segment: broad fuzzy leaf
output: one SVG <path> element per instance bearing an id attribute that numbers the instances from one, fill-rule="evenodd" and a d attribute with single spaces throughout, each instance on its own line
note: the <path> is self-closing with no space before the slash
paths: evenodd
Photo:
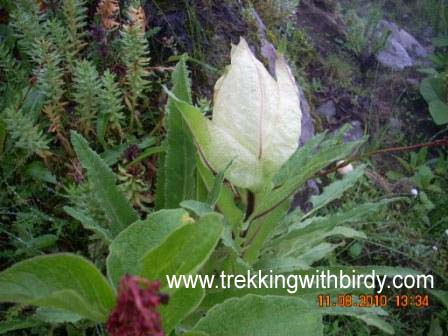
<path id="1" fill-rule="evenodd" d="M 81 257 L 71 254 L 56 254 L 47 256 L 41 256 L 20 262 L 0 273 L 0 302 L 14 302 L 66 310 L 93 321 L 104 322 L 115 302 L 114 293 L 105 278 L 92 263 Z"/>
<path id="2" fill-rule="evenodd" d="M 167 286 L 166 275 L 182 275 L 195 274 L 208 259 L 218 242 L 222 234 L 223 230 L 222 217 L 215 213 L 202 217 L 198 222 L 184 225 L 179 228 L 169 235 L 161 245 L 147 253 L 141 260 L 142 264 L 142 270 L 141 275 L 149 279 L 159 279 L 163 286 Z"/>
<path id="3" fill-rule="evenodd" d="M 206 316 L 201 319 L 193 329 L 193 331 L 199 331 L 218 336 L 269 336 L 274 335 L 278 336 L 303 335 L 323 335 L 322 315 L 346 315 L 361 319 L 369 325 L 373 325 L 388 333 L 393 333 L 392 327 L 378 317 L 387 315 L 384 310 L 377 308 L 358 308 L 354 307 L 346 308 L 339 307 L 321 308 L 316 304 L 315 296 L 308 298 L 272 296 L 261 296 L 249 294 L 241 298 L 231 298 L 209 310 Z"/>
<path id="4" fill-rule="evenodd" d="M 140 270 L 139 260 L 149 251 L 159 246 L 166 238 L 171 233 L 179 227 L 192 221 L 187 212 L 179 208 L 174 210 L 161 210 L 151 214 L 144 220 L 138 221 L 134 223 L 120 233 L 113 241 L 109 248 L 110 252 L 107 261 L 107 270 L 110 281 L 115 285 L 117 285 L 121 277 L 126 274 L 139 274 Z"/>
<path id="5" fill-rule="evenodd" d="M 285 336 L 296 335 L 319 336 L 323 334 L 322 315 L 317 312 L 312 310 L 309 302 L 298 300 L 272 296 L 264 296 L 248 295 L 242 298 L 236 298 L 230 299 L 221 304 L 216 306 L 208 311 L 206 316 L 200 320 L 193 330 L 205 332 L 211 335 L 218 336 Z"/>
<path id="6" fill-rule="evenodd" d="M 93 186 L 99 201 L 107 216 L 111 223 L 110 231 L 114 237 L 120 232 L 138 219 L 137 213 L 121 191 L 116 187 L 116 178 L 114 174 L 104 161 L 90 148 L 86 140 L 80 135 L 75 132 L 71 132 L 71 140 L 74 148 L 82 165 L 87 171 L 88 177 Z"/>
<path id="7" fill-rule="evenodd" d="M 272 77 L 261 63 L 255 58 L 245 40 L 241 39 L 240 43 L 232 48 L 231 63 L 226 74 L 219 79 L 215 86 L 213 120 L 209 121 L 195 108 L 181 99 L 173 100 L 187 122 L 193 134 L 204 159 L 216 171 L 223 171 L 233 159 L 233 163 L 225 175 L 228 180 L 237 186 L 255 191 L 260 189 L 267 178 L 272 176 L 280 167 L 297 149 L 300 132 L 301 114 L 299 98 L 297 87 L 284 58 L 279 56 L 276 61 L 276 71 L 277 81 Z"/>

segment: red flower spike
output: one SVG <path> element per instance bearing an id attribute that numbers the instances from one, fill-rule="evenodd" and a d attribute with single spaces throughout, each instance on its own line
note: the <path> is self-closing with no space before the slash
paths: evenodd
<path id="1" fill-rule="evenodd" d="M 161 304 L 167 303 L 168 295 L 159 293 L 160 285 L 159 281 L 152 281 L 136 276 L 125 275 L 120 282 L 116 308 L 110 314 L 107 324 L 107 330 L 111 336 L 164 336 L 160 315 L 156 309 Z"/>

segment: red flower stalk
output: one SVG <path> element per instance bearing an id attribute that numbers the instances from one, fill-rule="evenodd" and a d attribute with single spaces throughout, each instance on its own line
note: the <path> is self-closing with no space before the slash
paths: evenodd
<path id="1" fill-rule="evenodd" d="M 156 309 L 161 304 L 166 304 L 168 301 L 168 296 L 160 293 L 160 282 L 156 281 L 152 282 L 146 279 L 136 276 L 125 275 L 120 281 L 117 305 L 110 315 L 107 324 L 107 330 L 111 336 L 164 336 L 160 315 Z"/>

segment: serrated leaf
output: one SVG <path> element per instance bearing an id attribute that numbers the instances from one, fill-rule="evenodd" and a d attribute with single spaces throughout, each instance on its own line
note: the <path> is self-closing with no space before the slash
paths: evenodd
<path id="1" fill-rule="evenodd" d="M 261 261 L 254 266 L 258 269 L 265 270 L 271 270 L 279 273 L 294 272 L 300 270 L 306 270 L 310 268 L 313 263 L 322 259 L 335 250 L 340 244 L 321 243 L 317 245 L 312 247 L 306 251 L 301 254 L 296 255 L 292 256 L 285 256 L 273 258 L 267 258 Z"/>
<path id="2" fill-rule="evenodd" d="M 164 161 L 164 172 L 165 176 L 164 187 L 165 208 L 177 208 L 183 200 L 193 199 L 194 195 L 195 179 L 195 163 L 196 149 L 189 129 L 177 107 L 171 98 L 169 98 L 166 111 L 166 126 L 167 130 L 166 143 L 166 155 Z M 185 57 L 182 57 L 178 63 L 175 70 L 172 75 L 173 93 L 180 99 L 190 104 L 192 102 L 191 98 L 190 83 Z"/>
<path id="3" fill-rule="evenodd" d="M 104 322 L 107 318 L 110 311 L 115 303 L 114 292 L 104 277 L 92 263 L 81 257 L 71 254 L 56 254 L 45 256 L 40 256 L 20 262 L 0 273 L 0 302 L 13 302 L 66 310 L 93 321 Z"/>
<path id="4" fill-rule="evenodd" d="M 111 223 L 110 231 L 114 237 L 120 232 L 138 219 L 137 213 L 121 191 L 116 187 L 116 178 L 113 172 L 101 158 L 89 146 L 86 140 L 80 135 L 72 131 L 71 134 L 71 140 L 82 166 L 86 169 L 89 180 L 92 184 L 98 200 Z"/>
<path id="5" fill-rule="evenodd" d="M 175 209 L 171 210 L 162 210 L 152 213 L 144 220 L 137 221 L 121 232 L 113 241 L 109 247 L 109 254 L 107 258 L 107 270 L 110 281 L 116 286 L 119 282 L 120 278 L 127 273 L 135 275 L 140 273 L 140 269 L 139 260 L 149 251 L 157 247 L 175 230 L 179 227 L 193 221 L 189 216 L 187 212 L 181 209 Z"/>
<path id="6" fill-rule="evenodd" d="M 85 229 L 90 230 L 96 233 L 100 239 L 102 239 L 109 244 L 112 240 L 113 235 L 109 230 L 103 227 L 93 219 L 89 216 L 71 207 L 65 206 L 63 208 L 66 213 L 72 217 L 80 222 Z"/>

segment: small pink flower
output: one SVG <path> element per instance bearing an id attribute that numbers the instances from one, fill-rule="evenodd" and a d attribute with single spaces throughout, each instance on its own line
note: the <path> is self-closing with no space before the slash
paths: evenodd
<path id="1" fill-rule="evenodd" d="M 120 282 L 116 308 L 110 314 L 107 324 L 107 330 L 111 336 L 164 336 L 160 315 L 156 309 L 161 304 L 166 304 L 168 301 L 168 296 L 159 292 L 160 288 L 160 281 L 152 281 L 136 276 L 125 275 Z"/>

